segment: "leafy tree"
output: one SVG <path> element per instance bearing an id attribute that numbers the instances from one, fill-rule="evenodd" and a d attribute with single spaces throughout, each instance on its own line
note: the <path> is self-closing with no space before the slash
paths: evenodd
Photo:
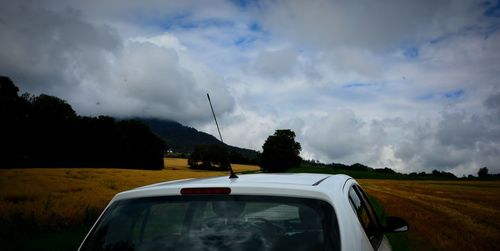
<path id="1" fill-rule="evenodd" d="M 383 173 L 388 174 L 396 174 L 397 172 L 390 168 L 386 167 L 382 168 L 384 169 L 374 169 L 375 172 Z M 411 173 L 410 176 L 412 175 Z"/>
<path id="2" fill-rule="evenodd" d="M 484 168 L 480 168 L 478 172 L 478 177 L 480 178 L 484 178 L 488 176 L 488 168 L 486 167 L 482 167 Z"/>
<path id="3" fill-rule="evenodd" d="M 101 116 L 97 118 L 93 117 L 79 117 L 69 104 L 60 98 L 43 94 L 38 96 L 33 96 L 29 94 L 18 95 L 19 90 L 9 78 L 0 76 L 0 167 L 75 167 L 79 166 L 90 167 L 104 167 L 154 169 L 163 169 L 163 154 L 165 147 L 164 142 L 151 132 L 148 127 L 141 122 L 132 120 L 115 121 L 112 117 Z"/>
<path id="4" fill-rule="evenodd" d="M 350 166 L 350 170 L 366 171 L 370 170 L 372 168 L 369 168 L 369 167 L 359 163 L 355 163 Z"/>
<path id="5" fill-rule="evenodd" d="M 435 169 L 432 172 L 432 176 L 436 177 L 434 178 L 447 179 L 456 179 L 457 177 L 453 174 L 449 172 L 443 171 L 439 171 Z"/>
<path id="6" fill-rule="evenodd" d="M 30 138 L 28 134 L 22 132 L 29 132 L 29 115 L 31 108 L 31 104 L 26 100 L 18 96 L 19 89 L 8 77 L 0 76 L 0 165 L 12 166 L 24 164 L 26 160 L 28 141 Z"/>
<path id="7" fill-rule="evenodd" d="M 223 146 L 216 144 L 211 144 L 207 145 L 196 145 L 195 149 L 188 159 L 188 165 L 193 169 L 218 170 L 229 170 L 228 154 L 227 149 Z"/>
<path id="8" fill-rule="evenodd" d="M 250 162 L 250 160 L 237 151 L 232 150 L 230 151 L 229 152 L 229 158 L 231 163 L 245 164 L 249 164 Z"/>
<path id="9" fill-rule="evenodd" d="M 121 135 L 121 142 L 125 142 L 122 148 L 122 165 L 127 167 L 147 169 L 156 169 L 160 170 L 163 169 L 163 159 L 165 144 L 159 137 L 152 133 L 146 125 L 139 121 L 135 120 L 126 120 L 117 122 L 117 127 L 118 131 Z"/>
<path id="10" fill-rule="evenodd" d="M 0 76 L 0 97 L 5 98 L 18 98 L 18 94 L 19 88 L 16 86 L 14 84 L 11 80 L 10 78 L 4 76 Z"/>
<path id="11" fill-rule="evenodd" d="M 295 134 L 292 130 L 288 129 L 283 129 L 281 130 L 276 130 L 274 134 L 268 137 L 263 146 L 263 151 L 261 159 L 261 165 L 262 169 L 266 172 L 282 172 L 292 167 L 299 166 L 302 160 L 299 154 L 301 150 L 301 144 L 295 141 Z"/>
<path id="12" fill-rule="evenodd" d="M 31 97 L 29 101 L 31 104 L 30 121 L 33 125 L 32 129 L 27 132 L 30 136 L 32 140 L 29 146 L 31 151 L 32 161 L 37 162 L 42 162 L 46 165 L 51 166 L 62 166 L 68 163 L 74 162 L 73 149 L 76 143 L 75 138 L 76 126 L 78 122 L 76 113 L 66 101 L 54 96 L 42 94 L 35 97 Z"/>

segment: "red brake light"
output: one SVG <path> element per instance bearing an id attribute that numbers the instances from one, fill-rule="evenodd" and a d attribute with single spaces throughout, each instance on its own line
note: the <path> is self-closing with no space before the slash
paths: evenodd
<path id="1" fill-rule="evenodd" d="M 181 194 L 184 195 L 201 195 L 220 194 L 229 194 L 231 193 L 231 189 L 227 187 L 212 187 L 210 188 L 182 188 L 181 190 Z"/>

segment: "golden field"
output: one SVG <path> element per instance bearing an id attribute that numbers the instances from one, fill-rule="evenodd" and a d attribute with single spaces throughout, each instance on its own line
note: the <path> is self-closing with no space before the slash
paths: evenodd
<path id="1" fill-rule="evenodd" d="M 50 225 L 54 219 L 65 222 L 70 225 L 81 223 L 89 210 L 102 210 L 116 193 L 133 188 L 159 182 L 179 179 L 229 175 L 228 172 L 189 170 L 186 159 L 165 158 L 165 169 L 160 171 L 117 169 L 87 168 L 49 168 L 15 169 L 0 170 L 0 219 L 8 219 L 13 216 L 25 218 L 33 218 Z M 259 167 L 255 166 L 232 164 L 234 172 L 259 171 Z"/>
<path id="2" fill-rule="evenodd" d="M 410 223 L 410 231 L 407 236 L 413 250 L 498 250 L 497 246 L 500 239 L 500 181 L 417 181 L 395 180 L 359 180 L 361 184 L 370 195 L 375 197 L 385 209 L 387 215 L 401 216 Z M 34 219 L 42 226 L 75 226 L 83 223 L 91 212 L 100 212 L 114 195 L 121 191 L 140 186 L 158 182 L 178 179 L 228 175 L 228 172 L 220 172 L 196 170 L 189 170 L 186 159 L 176 159 L 166 158 L 165 169 L 161 171 L 131 170 L 125 169 L 70 168 L 52 168 L 14 169 L 0 170 L 0 223 L 20 219 Z M 258 171 L 260 167 L 244 165 L 233 165 L 235 172 Z"/>
<path id="3" fill-rule="evenodd" d="M 408 221 L 410 226 L 409 237 L 413 250 L 499 250 L 500 232 L 500 181 L 416 181 L 394 180 L 359 180 L 361 184 L 370 195 L 376 197 L 383 206 L 387 215 L 400 216 Z"/>

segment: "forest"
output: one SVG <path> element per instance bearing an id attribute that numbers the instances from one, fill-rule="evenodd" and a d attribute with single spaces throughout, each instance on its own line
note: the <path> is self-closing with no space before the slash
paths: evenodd
<path id="1" fill-rule="evenodd" d="M 148 126 L 137 120 L 119 120 L 106 116 L 91 117 L 78 115 L 66 101 L 54 96 L 43 94 L 37 96 L 26 93 L 19 95 L 19 89 L 8 77 L 0 76 L 0 168 L 53 167 L 92 167 L 125 168 L 159 170 L 163 169 L 163 159 L 165 144 L 161 139 L 151 132 Z"/>

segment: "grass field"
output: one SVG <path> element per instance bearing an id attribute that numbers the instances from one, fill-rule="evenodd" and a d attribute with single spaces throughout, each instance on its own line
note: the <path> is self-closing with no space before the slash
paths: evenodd
<path id="1" fill-rule="evenodd" d="M 144 185 L 162 181 L 178 179 L 228 175 L 228 173 L 187 169 L 186 159 L 165 159 L 166 168 L 161 171 L 80 168 L 74 169 L 18 169 L 0 170 L 0 250 L 74 250 L 102 209 L 117 192 Z M 364 179 L 359 181 L 367 191 L 385 210 L 385 214 L 401 216 L 409 221 L 411 232 L 390 239 L 396 242 L 396 247 L 413 250 L 495 250 L 500 237 L 500 182 L 488 181 L 409 181 Z M 259 170 L 257 166 L 232 165 L 236 172 L 253 172 Z"/>

